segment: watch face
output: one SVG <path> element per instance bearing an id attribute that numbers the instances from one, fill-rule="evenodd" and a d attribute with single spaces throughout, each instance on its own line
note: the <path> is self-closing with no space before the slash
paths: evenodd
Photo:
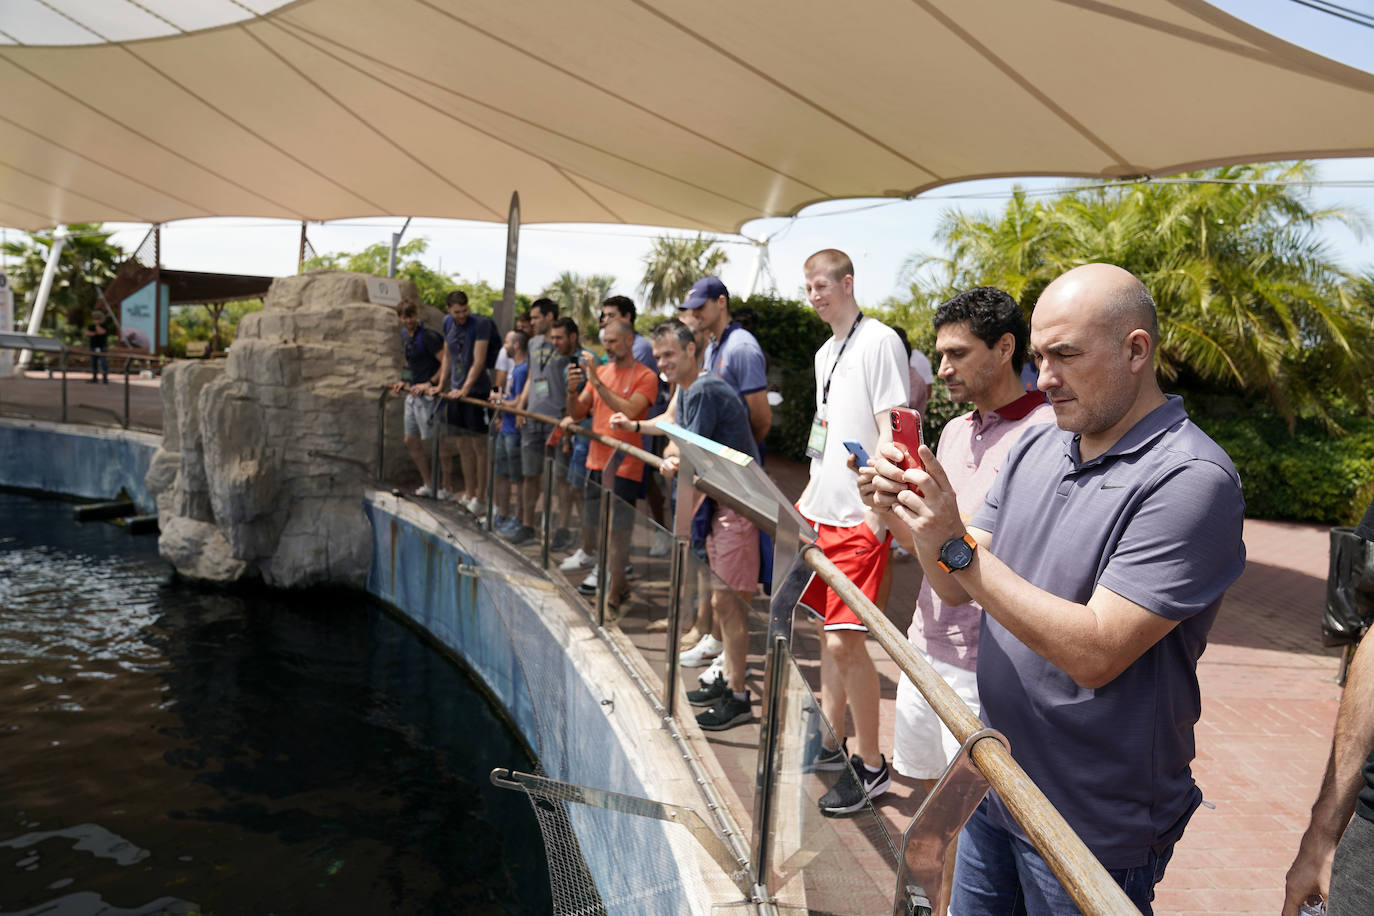
<path id="1" fill-rule="evenodd" d="M 967 567 L 972 561 L 972 551 L 966 542 L 961 539 L 955 539 L 947 543 L 942 550 L 943 558 L 946 564 L 954 569 L 961 569 Z"/>

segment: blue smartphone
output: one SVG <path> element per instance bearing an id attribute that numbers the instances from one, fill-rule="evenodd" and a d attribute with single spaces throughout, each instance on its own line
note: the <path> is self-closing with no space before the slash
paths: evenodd
<path id="1" fill-rule="evenodd" d="M 855 456 L 860 467 L 870 464 L 869 458 L 862 444 L 854 440 L 844 440 L 843 445 L 851 454 Z"/>

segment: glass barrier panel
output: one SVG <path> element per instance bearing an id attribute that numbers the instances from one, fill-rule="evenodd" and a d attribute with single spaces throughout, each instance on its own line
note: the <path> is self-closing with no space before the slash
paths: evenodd
<path id="1" fill-rule="evenodd" d="M 854 778 L 847 770 L 826 770 L 818 767 L 822 741 L 833 746 L 836 739 L 803 672 L 785 645 L 779 644 L 777 657 L 780 664 L 776 723 L 777 751 L 768 775 L 772 794 L 767 832 L 767 883 L 779 905 L 835 914 L 866 914 L 890 912 L 897 871 L 897 855 L 893 838 L 870 802 L 853 815 L 832 818 L 821 813 L 818 800 L 841 778 Z M 798 621 L 798 633 L 808 628 Z"/>

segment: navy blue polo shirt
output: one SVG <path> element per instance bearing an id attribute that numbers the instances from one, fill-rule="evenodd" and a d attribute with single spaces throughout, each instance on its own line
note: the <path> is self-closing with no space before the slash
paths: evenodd
<path id="1" fill-rule="evenodd" d="M 1170 396 L 1100 457 L 1080 462 L 1078 437 L 1053 425 L 1029 429 L 1014 446 L 971 526 L 993 532 L 987 549 L 1033 585 L 1073 602 L 1086 603 L 1098 585 L 1179 624 L 1113 681 L 1096 689 L 1081 688 L 1067 674 L 1025 646 L 990 615 L 984 613 L 977 673 L 983 720 L 1009 737 L 1012 754 L 1098 858 L 1109 869 L 1139 866 L 1178 838 L 1202 796 L 1189 771 L 1195 752 L 1193 729 L 1202 709 L 1195 667 L 1225 591 L 1244 569 L 1243 500 L 1239 478 L 1227 454 L 1187 417 L 1181 397 Z M 990 794 L 990 813 L 996 822 L 1024 837 L 999 799 Z"/>
<path id="2" fill-rule="evenodd" d="M 494 325 L 489 318 L 471 312 L 466 322 L 460 325 L 449 315 L 445 317 L 443 325 L 444 338 L 450 354 L 451 375 L 450 384 L 455 389 L 459 389 L 464 383 L 469 369 L 472 365 L 474 346 L 477 341 L 488 340 L 490 349 Z M 468 396 L 479 399 L 487 398 L 491 389 L 490 376 L 485 370 L 479 373 Z"/>

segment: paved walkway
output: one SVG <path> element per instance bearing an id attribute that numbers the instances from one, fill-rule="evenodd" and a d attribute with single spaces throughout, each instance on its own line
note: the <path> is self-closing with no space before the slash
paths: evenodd
<path id="1" fill-rule="evenodd" d="M 1199 667 L 1203 701 L 1194 773 L 1211 806 L 1199 810 L 1179 846 L 1155 901 L 1158 914 L 1278 913 L 1281 905 L 1283 876 L 1294 853 L 1324 769 L 1340 693 L 1333 680 L 1338 667 L 1338 652 L 1321 647 L 1319 625 L 1327 560 L 1327 531 L 1324 527 L 1253 521 L 1246 522 L 1247 569 L 1228 593 Z M 0 380 L 0 415 L 57 418 L 58 384 L 43 377 Z M 123 387 L 70 382 L 68 415 L 74 421 L 116 425 L 123 412 Z M 757 726 L 721 733 L 713 743 L 723 768 L 746 799 L 751 793 Z M 920 574 L 917 563 L 899 560 L 888 614 L 903 630 L 908 625 Z M 897 776 L 892 794 L 878 807 L 892 833 L 898 836 L 919 803 L 919 789 Z M 159 429 L 161 400 L 157 380 L 133 380 L 129 393 L 135 426 Z M 883 748 L 890 749 L 896 666 L 870 641 L 883 680 Z M 774 459 L 769 469 L 785 493 L 797 494 L 805 481 L 806 467 Z M 761 687 L 762 659 L 751 658 L 751 684 L 757 696 Z M 815 666 L 803 662 L 803 669 L 812 677 Z M 876 900 L 891 892 L 880 887 Z"/>

